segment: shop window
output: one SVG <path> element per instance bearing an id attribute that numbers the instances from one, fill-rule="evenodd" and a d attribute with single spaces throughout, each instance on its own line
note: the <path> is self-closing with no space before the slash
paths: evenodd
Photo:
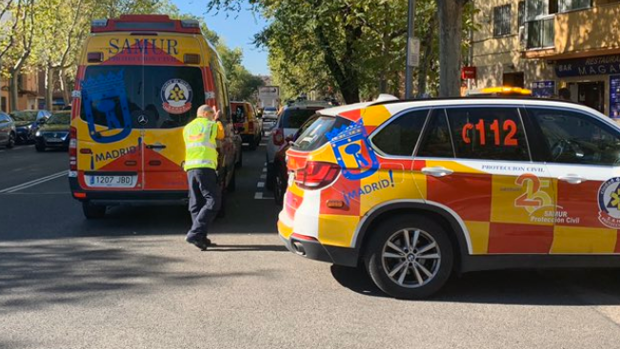
<path id="1" fill-rule="evenodd" d="M 493 19 L 494 23 L 493 28 L 493 35 L 496 37 L 508 35 L 510 34 L 511 20 L 511 4 L 502 6 L 494 7 L 493 12 Z"/>
<path id="2" fill-rule="evenodd" d="M 7 98 L 5 97 L 1 97 L 0 100 L 0 110 L 4 112 L 8 112 L 7 102 Z"/>

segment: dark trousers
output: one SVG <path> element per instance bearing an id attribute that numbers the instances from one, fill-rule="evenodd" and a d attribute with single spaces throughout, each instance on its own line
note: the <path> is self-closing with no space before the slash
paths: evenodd
<path id="1" fill-rule="evenodd" d="M 187 173 L 189 185 L 189 209 L 192 219 L 192 226 L 187 235 L 192 236 L 199 235 L 206 236 L 210 225 L 219 211 L 220 199 L 219 187 L 218 187 L 216 171 L 212 169 L 202 168 L 189 170 Z"/>

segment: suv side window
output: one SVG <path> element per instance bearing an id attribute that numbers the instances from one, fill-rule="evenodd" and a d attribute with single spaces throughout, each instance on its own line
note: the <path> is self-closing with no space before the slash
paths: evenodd
<path id="1" fill-rule="evenodd" d="M 426 120 L 429 113 L 428 109 L 410 111 L 399 116 L 394 120 L 389 121 L 388 125 L 384 127 L 372 137 L 371 141 L 374 146 L 382 153 L 389 156 L 412 156 L 414 149 Z"/>
<path id="2" fill-rule="evenodd" d="M 543 143 L 546 149 L 545 160 L 554 163 L 601 165 L 620 165 L 620 134 L 611 127 L 592 117 L 581 113 L 564 110 L 537 108 L 528 108 L 527 112 L 530 117 L 538 126 L 543 136 Z"/>
<path id="3" fill-rule="evenodd" d="M 451 138 L 446 115 L 445 110 L 441 109 L 439 110 L 434 110 L 428 123 L 419 148 L 417 152 L 417 156 L 422 157 L 451 158 L 454 158 L 454 150 Z"/>
<path id="4" fill-rule="evenodd" d="M 523 126 L 518 109 L 513 107 L 465 107 L 447 109 L 446 111 L 457 158 L 472 159 L 518 161 L 530 161 L 530 157 Z"/>

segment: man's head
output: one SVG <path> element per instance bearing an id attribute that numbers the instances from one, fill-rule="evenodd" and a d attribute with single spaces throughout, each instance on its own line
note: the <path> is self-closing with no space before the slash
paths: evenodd
<path id="1" fill-rule="evenodd" d="M 214 108 L 208 105 L 203 105 L 198 108 L 197 115 L 198 118 L 206 118 L 210 120 L 213 120 L 216 114 Z"/>
<path id="2" fill-rule="evenodd" d="M 563 100 L 567 101 L 571 101 L 571 94 L 569 89 L 564 87 L 564 88 L 559 89 L 558 94 L 560 99 Z"/>

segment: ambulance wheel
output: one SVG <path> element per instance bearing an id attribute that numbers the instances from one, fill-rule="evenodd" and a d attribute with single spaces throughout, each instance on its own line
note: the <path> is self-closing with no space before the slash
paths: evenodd
<path id="1" fill-rule="evenodd" d="M 104 217 L 106 212 L 106 208 L 108 208 L 104 205 L 98 205 L 92 204 L 88 202 L 83 202 L 82 205 L 84 215 L 86 219 L 100 219 Z"/>
<path id="2" fill-rule="evenodd" d="M 251 143 L 250 141 L 249 148 L 252 151 L 256 150 L 260 142 L 260 137 L 254 137 L 254 138 Z"/>
<path id="3" fill-rule="evenodd" d="M 243 152 L 241 149 L 239 152 L 239 156 L 238 160 L 235 164 L 235 168 L 240 168 L 242 167 L 243 159 Z"/>
<path id="4" fill-rule="evenodd" d="M 229 183 L 228 184 L 227 188 L 227 192 L 235 192 L 236 190 L 236 171 L 233 171 L 233 174 Z"/>
<path id="5" fill-rule="evenodd" d="M 269 164 L 268 162 L 267 166 L 266 183 L 266 187 L 269 191 L 273 191 L 275 187 L 275 164 L 273 163 Z"/>
<path id="6" fill-rule="evenodd" d="M 374 230 L 374 235 L 370 237 L 365 253 L 364 261 L 371 278 L 378 287 L 387 294 L 396 298 L 407 299 L 421 299 L 429 297 L 441 289 L 450 277 L 453 267 L 453 247 L 445 230 L 433 220 L 420 216 L 398 216 L 382 222 Z"/>

